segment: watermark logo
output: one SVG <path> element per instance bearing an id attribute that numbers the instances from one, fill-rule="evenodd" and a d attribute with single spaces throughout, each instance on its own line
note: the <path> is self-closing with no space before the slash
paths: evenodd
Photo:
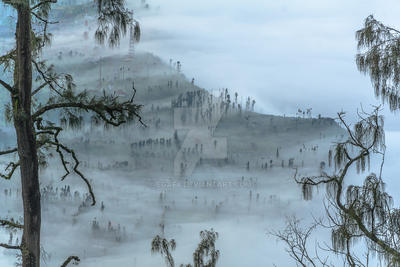
<path id="1" fill-rule="evenodd" d="M 174 160 L 174 176 L 182 178 L 191 176 L 198 163 L 204 160 L 220 160 L 227 159 L 228 155 L 227 142 L 227 137 L 215 137 L 214 133 L 225 111 L 224 102 L 219 98 L 210 97 L 206 103 L 196 107 L 184 107 L 174 108 L 174 130 L 186 133 L 184 140 L 179 145 L 179 149 Z"/>

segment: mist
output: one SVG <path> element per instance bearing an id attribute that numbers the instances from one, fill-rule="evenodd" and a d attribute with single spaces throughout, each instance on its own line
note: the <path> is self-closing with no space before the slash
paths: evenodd
<path id="1" fill-rule="evenodd" d="M 86 89 L 92 95 L 102 95 L 102 89 L 126 100 L 134 87 L 137 91 L 134 100 L 143 105 L 141 115 L 145 126 L 136 121 L 118 128 L 107 128 L 94 124 L 85 112 L 81 128 L 66 127 L 60 138 L 76 152 L 81 163 L 79 167 L 92 184 L 98 205 L 91 207 L 87 186 L 75 173 L 62 180 L 65 171 L 55 152 L 40 171 L 40 182 L 42 201 L 42 266 L 58 266 L 70 255 L 79 255 L 82 266 L 164 266 L 165 260 L 160 254 L 151 254 L 151 241 L 157 235 L 176 240 L 177 248 L 172 252 L 176 265 L 192 263 L 194 252 L 200 240 L 199 232 L 211 228 L 220 234 L 215 246 L 220 252 L 218 266 L 294 266 L 295 262 L 287 255 L 284 244 L 268 233 L 284 229 L 287 218 L 295 215 L 306 225 L 324 214 L 325 190 L 318 190 L 310 201 L 304 201 L 301 188 L 294 180 L 295 175 L 315 175 L 323 171 L 334 172 L 334 167 L 328 167 L 328 150 L 347 137 L 345 129 L 334 120 L 340 110 L 347 111 L 346 119 L 353 123 L 357 118 L 356 111 L 381 103 L 374 96 L 369 78 L 359 73 L 355 65 L 356 43 L 354 35 L 367 15 L 372 14 L 392 25 L 400 25 L 400 19 L 393 12 L 400 4 L 394 1 L 387 1 L 385 5 L 370 1 L 308 1 L 204 1 L 196 2 L 147 0 L 148 8 L 142 2 L 130 0 L 127 4 L 135 10 L 134 16 L 141 23 L 142 39 L 130 51 L 129 35 L 123 38 L 119 47 L 112 49 L 96 44 L 93 37 L 96 26 L 95 16 L 89 10 L 67 16 L 59 10 L 60 25 L 50 26 L 54 36 L 51 45 L 43 51 L 43 56 L 59 72 L 72 74 L 78 90 Z M 396 179 L 400 145 L 397 118 L 384 107 L 387 152 L 383 171 L 388 193 L 394 196 L 396 206 L 400 185 Z M 21 222 L 23 212 L 18 171 L 11 181 L 0 179 L 0 218 L 13 218 Z M 12 148 L 16 144 L 13 126 L 4 122 L 2 113 L 0 133 L 0 150 Z M 21 239 L 21 232 L 0 229 L 0 243 L 17 244 Z M 18 263 L 17 254 L 0 248 L 0 266 L 11 267 Z M 12 38 L 2 27 L 0 52 L 12 49 Z M 330 242 L 330 231 L 317 231 L 311 242 Z M 353 169 L 349 175 L 351 184 L 362 184 L 365 173 L 360 175 Z M 19 155 L 0 157 L 1 171 Z M 371 172 L 379 173 L 380 160 L 372 157 Z M 8 93 L 0 92 L 1 112 L 8 101 Z M 46 117 L 60 123 L 61 113 L 53 112 Z M 55 94 L 47 91 L 37 97 L 43 102 Z M 0 77 L 11 79 L 11 73 L 1 73 Z M 339 257 L 332 257 L 333 264 L 341 262 Z M 69 8 L 61 4 L 57 7 L 62 11 Z M 0 20 L 0 26 L 4 27 L 5 20 Z"/>
<path id="2" fill-rule="evenodd" d="M 378 20 L 384 18 L 387 25 L 399 25 L 400 21 L 391 11 L 400 5 L 394 1 L 377 2 L 373 1 L 298 1 L 259 1 L 255 0 L 243 2 L 237 1 L 217 1 L 184 2 L 177 0 L 167 1 L 148 1 L 154 9 L 146 14 L 140 14 L 144 29 L 144 39 L 140 47 L 148 51 L 153 51 L 167 62 L 170 58 L 182 61 L 185 74 L 189 77 L 194 77 L 202 87 L 215 89 L 226 88 L 250 95 L 261 100 L 257 105 L 260 112 L 272 114 L 295 114 L 298 108 L 313 108 L 313 114 L 334 117 L 338 111 L 346 111 L 352 119 L 356 119 L 354 115 L 361 106 L 378 105 L 379 101 L 374 98 L 369 78 L 359 73 L 355 64 L 356 45 L 355 32 L 362 27 L 365 18 L 372 13 Z M 399 130 L 394 117 L 386 112 L 388 128 Z"/>

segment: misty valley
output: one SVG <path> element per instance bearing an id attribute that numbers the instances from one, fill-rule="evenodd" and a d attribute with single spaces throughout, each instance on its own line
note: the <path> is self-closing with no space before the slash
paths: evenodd
<path id="1" fill-rule="evenodd" d="M 400 215 L 386 189 L 382 178 L 386 147 L 381 106 L 360 108 L 355 119 L 339 111 L 334 116 L 319 114 L 310 106 L 290 106 L 290 112 L 264 112 L 265 99 L 247 93 L 247 88 L 207 88 L 185 72 L 185 62 L 157 54 L 146 46 L 171 38 L 150 23 L 163 6 L 146 0 L 125 2 L 117 0 L 60 2 L 40 0 L 20 4 L 13 0 L 3 0 L 0 9 L 1 66 L 0 79 L 1 120 L 0 129 L 0 266 L 65 266 L 75 264 L 83 266 L 180 266 L 184 267 L 247 266 L 400 266 L 398 244 Z M 371 75 L 377 93 L 392 110 L 396 110 L 400 102 L 395 90 L 387 89 L 400 84 L 397 74 L 385 68 L 398 68 L 384 58 L 376 67 L 371 58 L 385 57 L 371 47 L 370 54 L 358 55 L 357 62 L 360 71 Z M 398 33 L 368 16 L 365 30 L 358 34 L 360 48 L 383 44 L 374 39 L 381 33 L 385 41 L 400 38 Z M 382 86 L 390 79 L 394 79 L 390 86 Z M 396 164 L 390 157 L 387 164 Z M 227 64 L 219 61 L 211 64 Z"/>

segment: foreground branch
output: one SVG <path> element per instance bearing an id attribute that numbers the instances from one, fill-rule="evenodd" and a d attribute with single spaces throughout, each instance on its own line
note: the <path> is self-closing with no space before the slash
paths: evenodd
<path id="1" fill-rule="evenodd" d="M 14 228 L 23 229 L 24 227 L 24 226 L 13 221 L 4 220 L 0 220 L 0 226 L 4 226 Z"/>
<path id="2" fill-rule="evenodd" d="M 85 182 L 88 188 L 90 194 L 92 198 L 92 205 L 93 207 L 96 203 L 96 199 L 91 185 L 89 181 L 78 169 L 80 162 L 77 157 L 74 151 L 66 146 L 60 143 L 51 141 L 48 141 L 48 143 L 57 147 L 59 153 L 62 160 L 62 163 L 65 169 L 66 171 L 67 169 L 67 174 L 63 176 L 62 180 L 66 178 L 70 173 L 66 167 L 66 163 L 63 156 L 59 149 L 60 148 L 64 149 L 63 150 L 71 155 L 75 163 L 74 167 L 73 168 L 74 172 Z"/>
<path id="3" fill-rule="evenodd" d="M 35 5 L 36 6 L 31 7 L 31 10 L 34 10 L 38 8 L 44 4 L 57 3 L 57 0 L 45 0 L 47 1 L 42 1 Z"/>
<path id="4" fill-rule="evenodd" d="M 46 127 L 42 125 L 42 120 L 40 117 L 36 122 L 36 127 L 44 133 L 49 134 L 53 136 L 54 141 L 48 140 L 44 141 L 45 144 L 51 145 L 56 147 L 56 152 L 59 154 L 61 162 L 66 173 L 61 179 L 64 180 L 70 173 L 70 172 L 67 166 L 68 162 L 65 161 L 64 155 L 62 151 L 64 151 L 69 154 L 70 154 L 74 161 L 74 165 L 73 169 L 76 174 L 84 181 L 87 186 L 92 199 L 92 206 L 96 205 L 96 199 L 91 185 L 88 179 L 84 175 L 83 173 L 78 170 L 80 163 L 76 155 L 74 150 L 59 142 L 58 136 L 63 129 L 61 127 L 51 126 Z"/>
<path id="5" fill-rule="evenodd" d="M 7 173 L 6 174 L 0 173 L 0 177 L 6 179 L 6 180 L 10 180 L 15 172 L 15 171 L 20 165 L 20 163 L 19 162 L 15 163 L 14 162 L 10 162 L 8 166 L 6 167 L 5 171 L 6 171 L 10 168 L 12 169 Z"/>
<path id="6" fill-rule="evenodd" d="M 14 90 L 11 85 L 10 85 L 4 81 L 0 79 L 0 85 L 1 85 L 11 93 L 13 94 L 14 92 Z"/>
<path id="7" fill-rule="evenodd" d="M 75 265 L 79 264 L 80 260 L 80 258 L 76 256 L 69 256 L 64 262 L 61 266 L 62 267 L 66 267 L 72 260 Z"/>
<path id="8" fill-rule="evenodd" d="M 3 155 L 10 154 L 14 153 L 18 151 L 17 148 L 12 149 L 3 151 L 0 151 L 0 156 Z"/>
<path id="9" fill-rule="evenodd" d="M 21 246 L 14 246 L 2 243 L 0 243 L 0 247 L 2 247 L 6 249 L 21 250 Z"/>

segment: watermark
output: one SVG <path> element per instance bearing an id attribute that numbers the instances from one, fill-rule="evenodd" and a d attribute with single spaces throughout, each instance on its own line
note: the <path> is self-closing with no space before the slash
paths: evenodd
<path id="1" fill-rule="evenodd" d="M 154 181 L 152 187 L 163 190 L 180 189 L 191 189 L 195 188 L 200 189 L 238 189 L 242 188 L 247 189 L 253 189 L 257 188 L 258 184 L 257 179 L 237 180 L 213 180 L 193 181 L 186 179 L 182 181 L 178 181 L 172 179 L 168 180 L 161 181 L 163 180 Z"/>
<path id="2" fill-rule="evenodd" d="M 193 106 L 194 101 L 197 107 L 181 107 L 182 103 L 178 104 L 179 107 L 174 107 L 174 131 L 186 131 L 185 139 L 180 142 L 180 148 L 175 157 L 174 162 L 174 176 L 181 178 L 191 176 L 199 162 L 203 160 L 220 160 L 227 159 L 228 155 L 228 145 L 226 137 L 215 137 L 214 133 L 221 119 L 225 113 L 225 103 L 221 97 L 217 98 L 210 95 L 189 94 L 185 100 L 183 105 Z"/>

